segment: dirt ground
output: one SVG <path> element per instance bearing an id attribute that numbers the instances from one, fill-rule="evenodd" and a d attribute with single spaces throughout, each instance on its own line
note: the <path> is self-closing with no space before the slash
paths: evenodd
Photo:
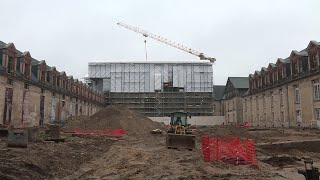
<path id="1" fill-rule="evenodd" d="M 183 150 L 167 149 L 165 145 L 165 134 L 150 135 L 149 131 L 156 128 L 165 129 L 163 124 L 153 122 L 139 113 L 128 110 L 124 107 L 117 107 L 111 106 L 91 117 L 82 117 L 69 119 L 62 131 L 71 131 L 76 128 L 85 129 L 109 129 L 122 128 L 126 130 L 127 134 L 117 140 L 104 136 L 90 136 L 74 137 L 66 134 L 66 143 L 55 143 L 43 141 L 28 144 L 28 149 L 6 148 L 5 138 L 0 141 L 0 179 L 108 179 L 177 179 L 276 179 L 304 179 L 296 170 L 304 168 L 303 158 L 313 158 L 316 167 L 320 167 L 320 147 L 302 147 L 298 145 L 288 150 L 283 151 L 275 148 L 262 148 L 258 144 L 280 142 L 292 140 L 320 139 L 320 131 L 312 129 L 252 128 L 247 129 L 242 127 L 228 126 L 196 127 L 197 137 L 197 148 L 191 151 Z M 247 137 L 255 140 L 257 144 L 257 151 L 258 167 L 252 167 L 248 165 L 235 166 L 221 162 L 203 162 L 200 138 L 203 134 L 216 137 L 231 136 Z"/>

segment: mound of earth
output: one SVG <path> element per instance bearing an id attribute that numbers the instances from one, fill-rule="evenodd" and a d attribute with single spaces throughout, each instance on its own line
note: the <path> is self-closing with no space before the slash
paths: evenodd
<path id="1" fill-rule="evenodd" d="M 128 134 L 132 134 L 149 133 L 151 130 L 159 128 L 160 129 L 164 127 L 160 123 L 154 122 L 147 117 L 142 114 L 135 111 L 129 110 L 126 106 L 122 105 L 113 105 L 111 106 L 107 106 L 106 108 L 102 109 L 90 117 L 84 116 L 75 117 L 67 119 L 66 125 L 64 128 L 68 130 L 80 129 L 87 130 L 94 130 L 117 129 L 122 129 L 126 130 Z"/>

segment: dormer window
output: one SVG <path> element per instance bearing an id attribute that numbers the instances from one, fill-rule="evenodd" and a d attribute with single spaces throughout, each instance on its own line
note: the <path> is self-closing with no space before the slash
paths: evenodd
<path id="1" fill-rule="evenodd" d="M 286 77 L 286 68 L 284 66 L 282 69 L 282 76 L 283 78 Z"/>
<path id="2" fill-rule="evenodd" d="M 320 53 L 317 53 L 316 57 L 315 57 L 317 64 L 317 66 L 320 66 Z"/>
<path id="3" fill-rule="evenodd" d="M 3 66 L 3 53 L 1 49 L 0 52 L 0 66 Z"/>
<path id="4" fill-rule="evenodd" d="M 57 80 L 57 86 L 60 87 L 60 77 L 58 75 Z"/>
<path id="5" fill-rule="evenodd" d="M 46 80 L 49 84 L 50 82 L 50 74 L 52 74 L 48 72 L 46 78 Z"/>
<path id="6" fill-rule="evenodd" d="M 20 64 L 21 66 L 20 62 L 21 64 L 21 58 L 17 58 L 16 66 L 16 70 L 19 74 L 21 71 L 20 66 L 21 68 Z"/>
<path id="7" fill-rule="evenodd" d="M 41 73 L 41 81 L 44 82 L 45 82 L 46 75 L 46 71 L 42 70 Z"/>
<path id="8" fill-rule="evenodd" d="M 24 74 L 26 78 L 30 78 L 30 74 L 31 66 L 29 63 L 25 63 L 25 65 Z"/>
<path id="9" fill-rule="evenodd" d="M 13 60 L 15 60 L 11 57 L 9 57 L 8 60 L 7 73 L 11 73 L 12 72 L 14 68 L 14 64 Z"/>
<path id="10" fill-rule="evenodd" d="M 298 63 L 295 63 L 294 65 L 295 73 L 293 74 L 299 73 L 299 70 Z"/>
<path id="11" fill-rule="evenodd" d="M 299 61 L 299 69 L 298 73 L 302 73 L 303 71 L 302 66 L 303 68 L 302 63 L 302 61 Z M 298 63 L 297 62 L 297 64 L 298 64 Z"/>

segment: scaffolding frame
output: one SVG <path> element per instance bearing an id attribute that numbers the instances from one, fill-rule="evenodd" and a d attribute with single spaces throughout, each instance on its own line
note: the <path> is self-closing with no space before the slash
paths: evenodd
<path id="1" fill-rule="evenodd" d="M 98 82 L 109 82 L 110 80 L 110 89 L 105 91 L 107 104 L 125 104 L 130 108 L 138 111 L 148 116 L 168 116 L 171 112 L 178 111 L 185 111 L 195 116 L 209 116 L 213 114 L 213 74 L 212 63 L 208 62 L 149 62 L 143 61 L 141 62 L 119 62 L 97 63 L 89 63 L 89 78 L 93 81 L 100 79 L 104 79 Z M 180 91 L 176 92 L 166 91 L 164 83 L 171 83 L 173 89 L 175 88 Z M 106 88 L 109 85 L 102 85 Z M 107 81 L 103 80 L 110 79 Z"/>

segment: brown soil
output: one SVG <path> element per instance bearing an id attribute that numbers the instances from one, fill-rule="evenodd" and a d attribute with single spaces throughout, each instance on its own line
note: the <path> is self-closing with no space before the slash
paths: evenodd
<path id="1" fill-rule="evenodd" d="M 281 167 L 281 168 L 292 165 L 296 165 L 300 160 L 301 162 L 301 159 L 294 156 L 280 155 L 275 155 L 277 156 L 268 157 L 267 159 L 261 160 L 264 162 L 273 166 L 277 167 Z"/>
<path id="2" fill-rule="evenodd" d="M 27 149 L 19 149 L 7 148 L 4 141 L 0 141 L 0 179 L 107 179 L 174 179 L 249 179 L 303 179 L 296 171 L 304 167 L 300 160 L 305 156 L 312 157 L 316 167 L 320 167 L 320 152 L 312 151 L 305 152 L 298 148 L 286 152 L 282 152 L 280 157 L 279 152 L 273 149 L 269 150 L 257 149 L 258 168 L 242 165 L 236 166 L 219 162 L 203 162 L 200 137 L 206 135 L 215 137 L 234 136 L 253 139 L 258 143 L 284 141 L 295 139 L 320 138 L 319 130 L 286 129 L 276 128 L 249 128 L 230 126 L 196 127 L 197 133 L 196 149 L 190 151 L 182 149 L 175 150 L 166 148 L 165 135 L 151 135 L 150 131 L 157 128 L 165 129 L 162 124 L 153 122 L 146 117 L 123 106 L 109 106 L 90 117 L 84 116 L 69 119 L 63 130 L 86 129 L 98 130 L 107 129 L 126 129 L 128 134 L 115 141 L 103 136 L 97 136 L 67 137 L 65 143 L 52 143 L 42 142 L 29 144 Z"/>
<path id="3" fill-rule="evenodd" d="M 67 119 L 66 127 L 65 125 L 64 130 L 73 130 L 78 128 L 80 129 L 93 130 L 116 129 L 122 129 L 126 130 L 128 134 L 132 135 L 134 134 L 149 133 L 152 129 L 163 128 L 162 124 L 154 122 L 145 116 L 137 112 L 130 110 L 121 104 L 116 106 L 112 105 L 113 106 L 108 106 L 90 117 L 86 116 L 82 116 L 74 118 Z"/>
<path id="4" fill-rule="evenodd" d="M 65 143 L 40 142 L 38 143 L 29 143 L 27 149 L 11 148 L 7 148 L 4 141 L 0 142 L 0 179 L 44 179 L 53 177 L 57 178 L 61 178 L 76 171 L 81 165 L 95 158 L 108 151 L 109 147 L 114 143 L 114 141 L 101 137 L 88 137 L 84 138 L 76 137 L 68 137 Z"/>

